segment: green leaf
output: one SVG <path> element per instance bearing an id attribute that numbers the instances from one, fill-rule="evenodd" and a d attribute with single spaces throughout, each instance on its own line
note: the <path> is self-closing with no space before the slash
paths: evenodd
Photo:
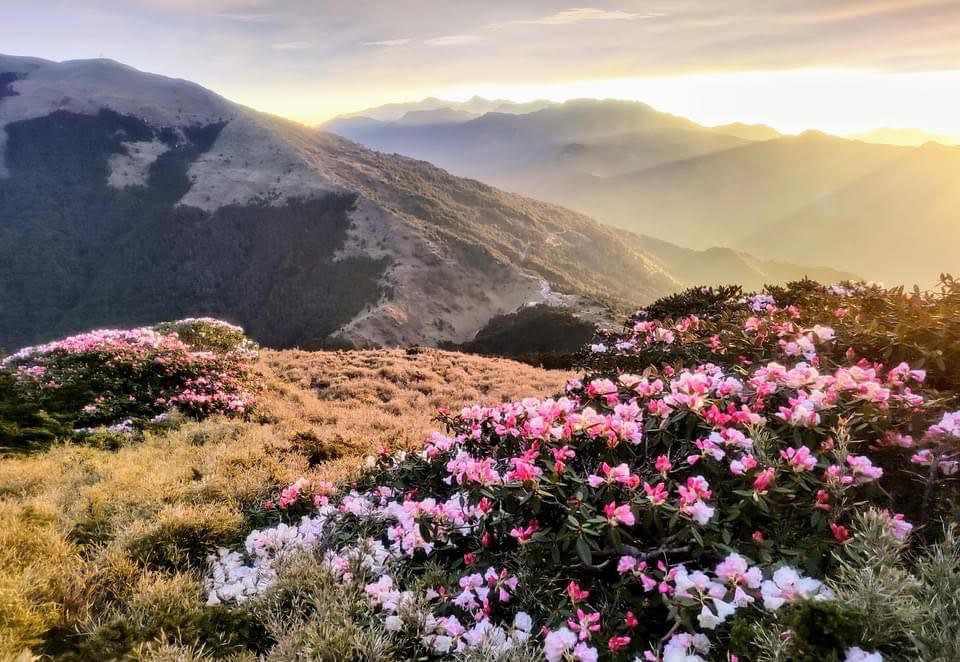
<path id="1" fill-rule="evenodd" d="M 576 544 L 576 550 L 579 557 L 584 564 L 588 565 L 592 565 L 592 552 L 587 540 L 583 537 L 578 537 Z"/>

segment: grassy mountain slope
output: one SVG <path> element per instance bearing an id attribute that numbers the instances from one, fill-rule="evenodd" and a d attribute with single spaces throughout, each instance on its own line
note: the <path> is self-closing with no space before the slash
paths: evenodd
<path id="1" fill-rule="evenodd" d="M 917 283 L 924 287 L 932 287 L 940 273 L 957 271 L 957 247 L 960 243 L 960 188 L 956 185 L 960 171 L 960 149 L 931 143 L 908 152 L 863 177 L 766 227 L 740 244 L 747 250 L 759 250 L 789 260 L 814 251 L 826 264 L 845 264 L 853 271 L 864 274 L 874 273 L 891 283 Z M 771 236 L 779 238 L 775 243 L 768 240 Z"/>
<path id="2" fill-rule="evenodd" d="M 644 253 L 638 241 L 573 212 L 460 179 L 423 162 L 375 153 L 348 141 L 240 107 L 190 83 L 154 76 L 105 60 L 56 63 L 3 56 L 0 64 L 12 93 L 0 100 L 3 170 L 0 174 L 0 249 L 0 344 L 9 348 L 93 326 L 143 323 L 185 315 L 218 315 L 243 324 L 259 341 L 278 346 L 317 346 L 333 335 L 360 342 L 415 343 L 467 340 L 492 317 L 532 301 L 564 302 L 563 293 L 632 306 L 676 288 L 681 282 Z"/>
<path id="3" fill-rule="evenodd" d="M 679 161 L 594 183 L 588 190 L 569 192 L 579 199 L 578 208 L 619 226 L 653 234 L 693 247 L 704 248 L 714 245 L 735 245 L 742 237 L 750 235 L 773 219 L 782 217 L 785 210 L 797 209 L 833 192 L 902 154 L 903 148 L 875 145 L 846 140 L 814 132 L 750 144 L 737 148 Z"/>
<path id="4" fill-rule="evenodd" d="M 0 587 L 4 598 L 0 635 L 0 659 L 14 660 L 26 648 L 55 660 L 126 659 L 204 659 L 241 652 L 237 644 L 248 636 L 267 649 L 271 636 L 240 615 L 205 607 L 202 595 L 207 553 L 219 545 L 243 540 L 245 518 L 280 486 L 305 475 L 324 480 L 340 480 L 352 475 L 379 446 L 416 448 L 436 425 L 432 418 L 439 406 L 459 407 L 481 402 L 493 405 L 533 395 L 546 396 L 560 390 L 571 373 L 543 370 L 510 361 L 432 350 L 419 351 L 388 350 L 344 352 L 263 351 L 255 367 L 265 384 L 260 415 L 249 421 L 214 418 L 134 441 L 115 451 L 69 444 L 0 462 L 0 488 L 5 496 L 0 505 Z M 179 641 L 203 646 L 195 655 L 164 657 L 166 643 Z M 290 659 L 281 646 L 274 659 Z M 287 643 L 296 640 L 295 628 L 291 628 Z"/>
<path id="5" fill-rule="evenodd" d="M 692 286 L 708 282 L 718 284 L 748 284 L 753 289 L 759 289 L 762 285 L 788 282 L 802 279 L 806 277 L 823 282 L 837 282 L 858 277 L 855 270 L 834 269 L 826 266 L 800 266 L 801 259 L 810 262 L 816 260 L 821 264 L 833 264 L 827 257 L 822 258 L 814 251 L 794 258 L 794 262 L 783 260 L 762 260 L 742 251 L 721 247 L 715 247 L 700 251 L 683 248 L 651 238 L 645 238 L 645 245 L 670 272 L 684 274 L 688 285 Z"/>
<path id="6" fill-rule="evenodd" d="M 816 153 L 816 142 L 827 137 L 806 135 L 805 140 L 789 139 L 782 145 L 752 142 L 725 132 L 770 137 L 766 127 L 735 125 L 708 129 L 685 119 L 658 112 L 643 103 L 583 100 L 557 105 L 527 115 L 488 114 L 471 121 L 438 125 L 405 126 L 395 123 L 349 118 L 335 121 L 331 128 L 381 151 L 403 153 L 432 161 L 453 171 L 585 211 L 647 235 L 639 238 L 624 233 L 620 236 L 657 262 L 663 270 L 685 285 L 707 282 L 738 283 L 750 288 L 807 275 L 822 280 L 833 280 L 850 270 L 816 267 L 824 262 L 812 256 L 794 256 L 786 263 L 760 260 L 740 252 L 725 250 L 690 251 L 649 236 L 674 238 L 705 248 L 729 242 L 729 237 L 699 227 L 700 215 L 709 213 L 714 199 L 688 213 L 690 230 L 677 220 L 671 207 L 694 206 L 698 203 L 683 191 L 683 182 L 663 182 L 639 192 L 633 190 L 633 178 L 656 172 L 681 172 L 673 177 L 683 180 L 683 169 L 713 159 L 722 165 L 730 158 L 742 160 L 741 170 L 784 158 L 798 140 L 802 148 Z M 732 200 L 741 199 L 740 188 L 728 191 Z M 711 170 L 703 185 L 711 184 L 716 174 Z M 736 177 L 723 167 L 718 176 Z M 615 175 L 639 169 L 639 174 Z M 806 161 L 816 160 L 814 153 Z"/>

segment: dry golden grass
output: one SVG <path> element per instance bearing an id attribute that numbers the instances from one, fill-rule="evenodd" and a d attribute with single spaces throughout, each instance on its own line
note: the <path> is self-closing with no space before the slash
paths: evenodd
<path id="1" fill-rule="evenodd" d="M 263 351 L 259 365 L 272 387 L 264 397 L 265 409 L 293 447 L 309 458 L 325 461 L 322 471 L 326 478 L 339 478 L 354 465 L 358 458 L 383 446 L 393 448 L 414 446 L 421 443 L 428 433 L 436 428 L 434 418 L 439 408 L 447 407 L 454 411 L 473 403 L 494 404 L 535 395 L 546 395 L 559 391 L 572 373 L 543 370 L 512 361 L 430 349 L 384 350 L 338 352 Z"/>
<path id="2" fill-rule="evenodd" d="M 250 421 L 211 419 L 201 423 L 187 423 L 167 434 L 153 435 L 115 451 L 64 444 L 38 454 L 0 459 L 0 660 L 14 659 L 28 649 L 38 653 L 59 639 L 95 635 L 114 617 L 136 625 L 154 623 L 164 614 L 194 612 L 201 606 L 204 555 L 216 546 L 234 544 L 245 535 L 245 517 L 251 508 L 300 475 L 333 480 L 345 478 L 361 464 L 363 456 L 381 446 L 406 447 L 419 444 L 430 430 L 438 407 L 458 408 L 474 402 L 490 403 L 558 392 L 570 375 L 507 361 L 432 350 L 383 350 L 327 353 L 263 351 L 257 365 L 265 384 L 257 417 Z"/>

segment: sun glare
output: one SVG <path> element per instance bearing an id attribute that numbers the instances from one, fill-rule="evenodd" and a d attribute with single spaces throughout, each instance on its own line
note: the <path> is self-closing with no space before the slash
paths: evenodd
<path id="1" fill-rule="evenodd" d="M 960 138 L 960 70 L 932 72 L 890 73 L 837 69 L 800 69 L 799 70 L 715 73 L 643 78 L 601 79 L 531 85 L 464 85 L 435 91 L 436 97 L 464 100 L 475 94 L 485 97 L 525 101 L 540 99 L 563 101 L 576 98 L 609 98 L 644 101 L 661 110 L 685 116 L 707 125 L 737 122 L 764 123 L 789 134 L 814 129 L 839 134 L 853 133 L 879 127 L 915 126 Z"/>

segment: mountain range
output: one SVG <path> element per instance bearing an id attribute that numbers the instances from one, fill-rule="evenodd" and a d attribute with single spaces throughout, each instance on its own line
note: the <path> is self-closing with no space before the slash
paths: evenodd
<path id="1" fill-rule="evenodd" d="M 960 140 L 945 135 L 912 128 L 899 128 L 883 127 L 868 131 L 849 135 L 848 138 L 874 143 L 907 146 L 919 146 L 932 142 L 948 146 L 960 145 Z"/>
<path id="2" fill-rule="evenodd" d="M 320 347 L 331 343 L 410 344 L 466 341 L 495 316 L 535 302 L 593 310 L 598 302 L 616 309 L 628 308 L 700 281 L 743 283 L 749 287 L 811 275 L 831 279 L 845 274 L 752 258 L 734 250 L 720 249 L 701 253 L 606 226 L 580 213 L 457 177 L 427 162 L 377 152 L 343 138 L 245 108 L 193 83 L 145 73 L 109 60 L 50 61 L 0 55 L 0 331 L 0 346 L 8 349 L 96 326 L 145 324 L 175 317 L 213 315 L 242 324 L 258 342 L 274 346 Z M 398 109 L 399 118 L 430 109 Z"/>
<path id="3" fill-rule="evenodd" d="M 383 120 L 358 124 L 361 114 L 349 120 L 335 119 L 322 127 L 378 150 L 426 159 L 453 172 L 568 207 L 615 226 L 699 250 L 723 246 L 762 258 L 829 266 L 890 283 L 933 285 L 939 273 L 956 269 L 956 248 L 960 235 L 960 148 L 932 141 L 912 147 L 918 136 L 934 137 L 919 131 L 882 130 L 866 136 L 871 142 L 808 131 L 799 135 L 783 135 L 767 126 L 738 124 L 707 127 L 636 102 L 608 100 L 575 100 L 526 113 L 489 112 L 478 117 L 430 124 Z"/>

